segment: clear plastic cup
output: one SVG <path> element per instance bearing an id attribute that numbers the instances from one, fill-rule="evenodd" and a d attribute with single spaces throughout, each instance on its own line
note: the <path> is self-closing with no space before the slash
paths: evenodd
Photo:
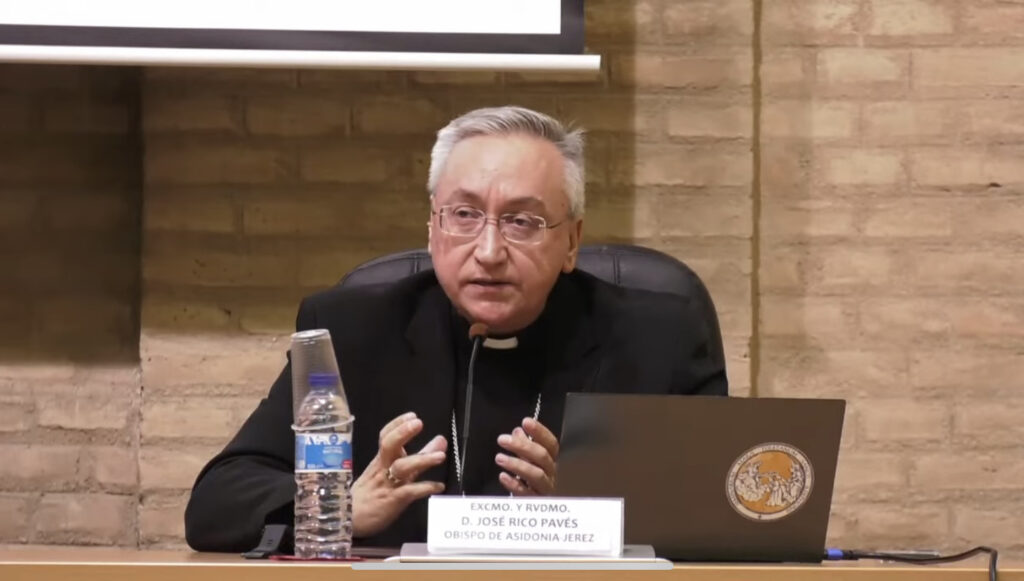
<path id="1" fill-rule="evenodd" d="M 325 329 L 312 329 L 292 334 L 290 350 L 292 383 L 293 421 L 297 418 L 298 411 L 303 401 L 310 390 L 309 379 L 311 374 L 330 374 L 340 378 L 339 369 L 329 331 Z M 347 400 L 342 386 L 339 395 L 344 399 L 347 407 Z"/>

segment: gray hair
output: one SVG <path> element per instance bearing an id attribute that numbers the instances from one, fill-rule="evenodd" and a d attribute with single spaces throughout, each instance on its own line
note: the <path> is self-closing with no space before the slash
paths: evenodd
<path id="1" fill-rule="evenodd" d="M 524 134 L 544 139 L 554 144 L 563 157 L 565 170 L 565 191 L 570 203 L 570 217 L 575 218 L 583 217 L 585 201 L 584 144 L 583 129 L 567 130 L 560 122 L 549 116 L 523 107 L 506 106 L 502 107 L 477 109 L 452 120 L 449 124 L 437 132 L 437 138 L 432 150 L 427 186 L 431 197 L 435 195 L 438 182 L 449 155 L 457 143 L 470 137 L 488 135 Z"/>

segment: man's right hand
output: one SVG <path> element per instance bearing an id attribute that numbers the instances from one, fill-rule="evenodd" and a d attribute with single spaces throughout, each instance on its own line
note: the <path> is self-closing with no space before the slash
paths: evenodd
<path id="1" fill-rule="evenodd" d="M 423 429 L 423 422 L 411 411 L 391 420 L 380 432 L 378 453 L 353 485 L 352 491 L 353 513 L 353 536 L 358 537 L 367 537 L 383 531 L 415 500 L 443 492 L 445 487 L 443 483 L 432 481 L 415 481 L 423 471 L 445 462 L 447 442 L 443 436 L 437 436 L 429 442 L 416 454 L 408 455 L 403 447 Z"/>

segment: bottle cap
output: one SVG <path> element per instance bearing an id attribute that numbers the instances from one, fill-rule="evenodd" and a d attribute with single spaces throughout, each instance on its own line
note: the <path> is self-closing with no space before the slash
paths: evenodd
<path id="1" fill-rule="evenodd" d="M 309 376 L 309 384 L 310 388 L 315 388 L 332 387 L 337 386 L 340 382 L 338 376 L 332 373 L 311 373 Z"/>

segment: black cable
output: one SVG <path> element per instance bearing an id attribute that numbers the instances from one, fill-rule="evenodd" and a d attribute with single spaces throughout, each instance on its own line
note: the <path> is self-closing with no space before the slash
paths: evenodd
<path id="1" fill-rule="evenodd" d="M 969 558 L 981 553 L 989 553 L 989 564 L 988 569 L 990 581 L 997 581 L 997 570 L 998 550 L 985 546 L 978 546 L 967 551 L 947 556 L 916 555 L 901 553 L 878 552 L 853 550 L 826 549 L 825 560 L 856 560 L 865 559 L 884 560 L 919 565 L 928 565 L 955 562 Z"/>

